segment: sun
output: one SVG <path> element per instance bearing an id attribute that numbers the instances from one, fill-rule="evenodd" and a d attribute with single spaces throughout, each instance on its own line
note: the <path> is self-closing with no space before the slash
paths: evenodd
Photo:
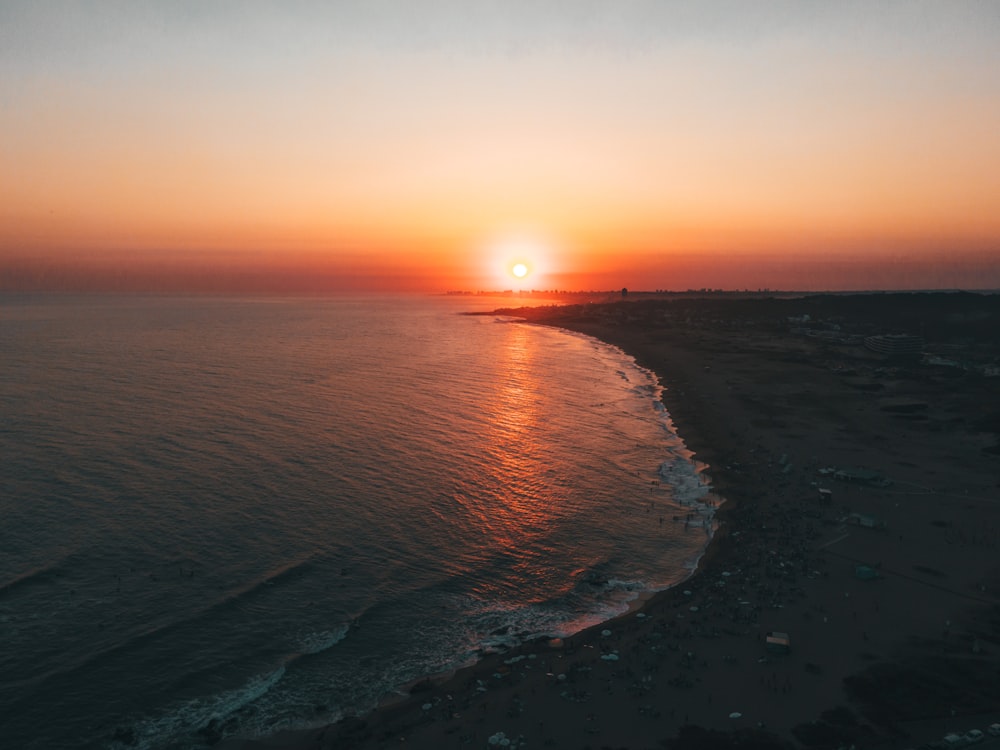
<path id="1" fill-rule="evenodd" d="M 483 242 L 481 249 L 485 272 L 488 267 L 489 278 L 502 289 L 519 288 L 547 283 L 548 277 L 552 267 L 553 244 L 548 238 L 537 233 L 512 232 L 493 236 Z"/>

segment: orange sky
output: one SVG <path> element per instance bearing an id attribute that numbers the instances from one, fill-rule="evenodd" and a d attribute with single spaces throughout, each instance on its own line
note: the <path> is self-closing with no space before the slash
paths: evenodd
<path id="1" fill-rule="evenodd" d="M 812 4 L 800 3 L 502 3 L 402 2 L 265 4 L 31 4 L 0 11 L 0 288 L 93 286 L 262 288 L 495 289 L 518 285 L 507 271 L 516 259 L 528 261 L 533 273 L 519 286 L 539 288 L 827 288 L 1000 287 L 1000 8 L 994 3 L 913 2 Z"/>

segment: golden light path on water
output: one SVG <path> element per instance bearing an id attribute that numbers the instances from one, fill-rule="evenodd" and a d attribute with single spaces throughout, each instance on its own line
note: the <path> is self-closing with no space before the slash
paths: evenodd
<path id="1" fill-rule="evenodd" d="M 546 458 L 545 427 L 540 412 L 546 386 L 536 359 L 541 341 L 534 332 L 519 324 L 506 325 L 506 343 L 496 364 L 497 386 L 483 407 L 488 428 L 485 442 L 488 458 L 484 463 L 484 483 L 491 488 L 489 504 L 470 503 L 475 525 L 487 536 L 489 546 L 507 556 L 511 575 L 509 579 L 477 582 L 476 594 L 487 599 L 510 601 L 526 595 L 540 598 L 551 594 L 552 584 L 543 559 L 550 551 L 549 540 L 568 499 L 565 489 L 554 477 L 550 458 Z M 564 587 L 571 582 L 559 581 Z"/>
<path id="2" fill-rule="evenodd" d="M 496 399 L 489 405 L 490 441 L 494 460 L 490 464 L 494 480 L 506 489 L 498 496 L 502 504 L 494 509 L 492 521 L 483 520 L 493 525 L 500 541 L 511 547 L 530 535 L 533 529 L 544 527 L 548 512 L 542 499 L 537 494 L 542 482 L 537 470 L 539 448 L 533 434 L 538 420 L 534 394 L 541 388 L 532 364 L 534 349 L 539 343 L 521 326 L 513 325 L 505 352 L 507 359 L 499 378 L 501 383 L 496 392 Z"/>

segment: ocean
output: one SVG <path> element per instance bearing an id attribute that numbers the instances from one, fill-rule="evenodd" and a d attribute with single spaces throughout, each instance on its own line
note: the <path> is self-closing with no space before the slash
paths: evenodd
<path id="1" fill-rule="evenodd" d="M 0 305 L 0 746 L 26 748 L 202 748 L 222 736 L 257 736 L 365 712 L 411 682 L 534 638 L 566 636 L 621 613 L 637 598 L 689 576 L 712 531 L 705 485 L 658 400 L 660 383 L 620 350 L 579 334 L 463 312 L 491 310 L 499 301 L 467 297 L 346 296 L 329 298 L 4 295 Z"/>

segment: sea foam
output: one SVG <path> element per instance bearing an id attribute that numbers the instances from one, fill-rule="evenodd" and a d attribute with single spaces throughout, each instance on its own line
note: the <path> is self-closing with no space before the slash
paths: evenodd
<path id="1" fill-rule="evenodd" d="M 174 705 L 158 716 L 139 719 L 126 731 L 117 733 L 119 737 L 127 737 L 127 740 L 116 739 L 109 742 L 109 748 L 116 750 L 151 750 L 169 745 L 178 744 L 211 727 L 222 731 L 226 721 L 241 709 L 262 697 L 280 681 L 286 672 L 283 666 L 271 672 L 253 677 L 241 687 L 204 698 L 193 699 Z"/>

